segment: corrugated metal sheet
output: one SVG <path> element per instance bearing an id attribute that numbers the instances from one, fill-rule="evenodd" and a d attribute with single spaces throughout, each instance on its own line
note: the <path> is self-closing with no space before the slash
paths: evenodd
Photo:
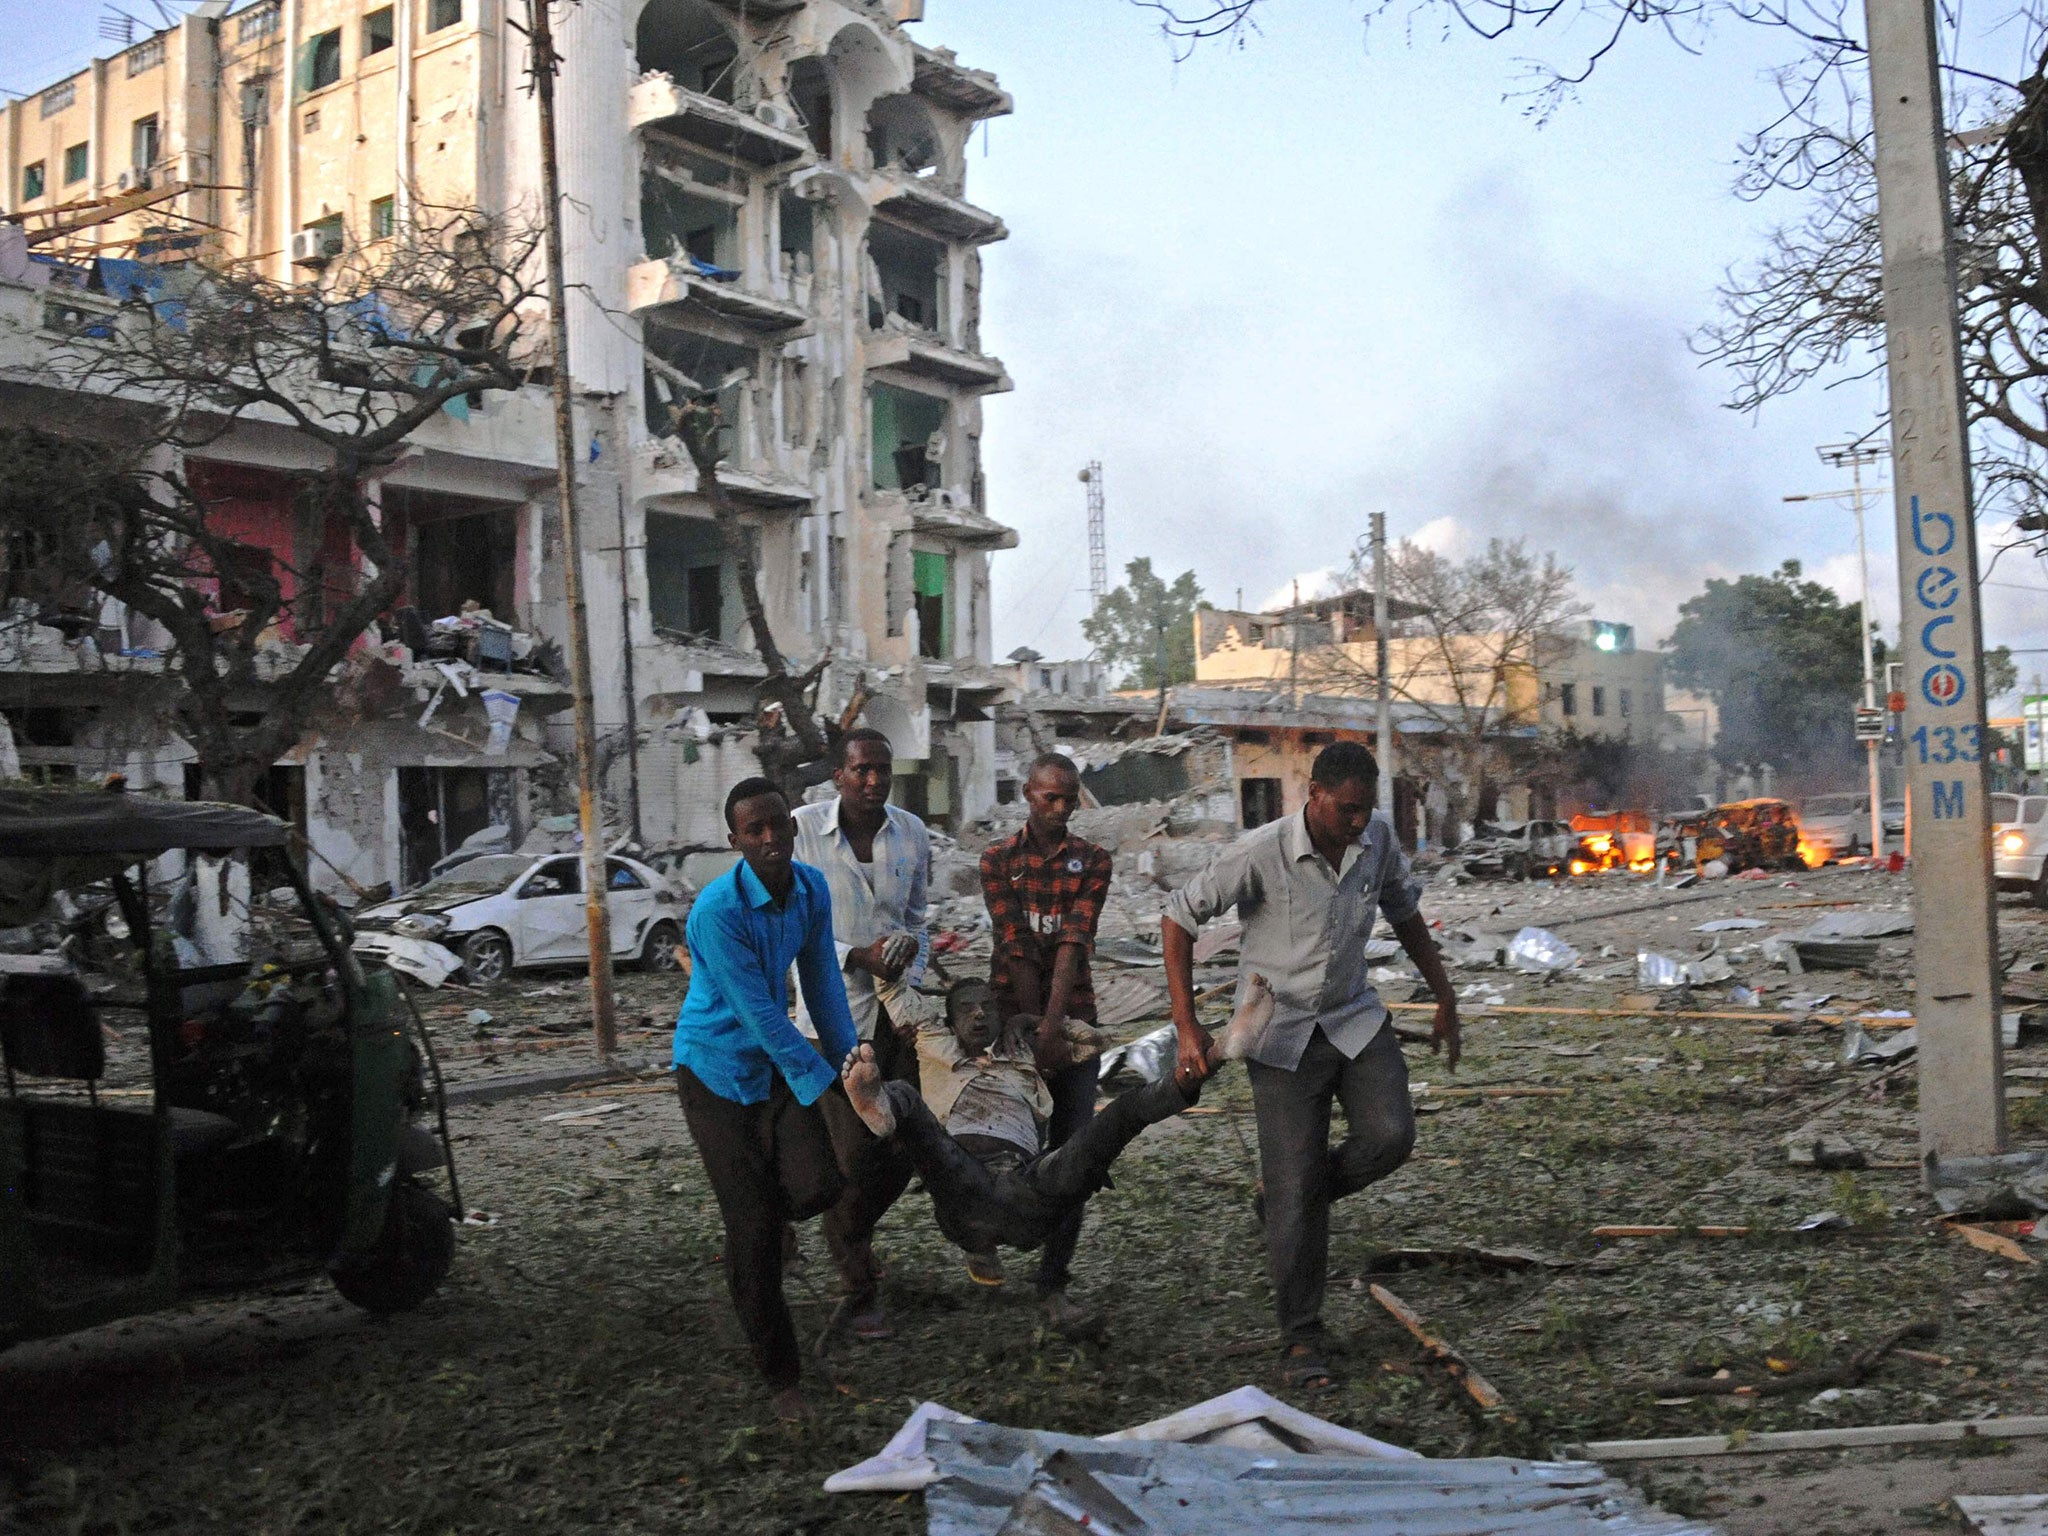
<path id="1" fill-rule="evenodd" d="M 925 1442 L 940 1476 L 926 1491 L 930 1536 L 998 1536 L 1015 1511 L 1023 1523 L 1010 1530 L 1054 1531 L 1084 1527 L 1060 1524 L 1057 1510 L 1081 1494 L 1106 1493 L 1124 1513 L 1091 1527 L 1164 1536 L 1215 1536 L 1224 1532 L 1255 1532 L 1259 1536 L 1508 1536 L 1713 1536 L 1714 1527 L 1660 1512 L 1596 1464 L 1495 1459 L 1397 1460 L 1354 1457 L 1265 1454 L 1224 1445 L 1098 1440 L 982 1424 L 932 1423 Z M 1065 1453 L 1049 1474 L 1044 1466 L 1056 1453 Z"/>

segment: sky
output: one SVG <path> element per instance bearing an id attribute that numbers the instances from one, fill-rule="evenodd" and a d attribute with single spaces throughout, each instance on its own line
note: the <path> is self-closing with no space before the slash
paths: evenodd
<path id="1" fill-rule="evenodd" d="M 1366 23 L 1355 0 L 1263 0 L 1260 31 L 1179 59 L 1147 10 L 1123 0 L 930 0 L 914 34 L 1000 76 L 1018 108 L 975 134 L 967 162 L 969 199 L 1002 215 L 1011 238 L 985 251 L 983 339 L 1017 383 L 985 404 L 984 456 L 992 512 L 1021 536 L 994 564 L 996 655 L 1027 645 L 1049 656 L 1083 655 L 1088 574 L 1082 466 L 1103 463 L 1112 583 L 1137 555 L 1169 575 L 1192 568 L 1210 601 L 1263 606 L 1342 564 L 1378 509 L 1392 533 L 1454 553 L 1518 536 L 1569 564 L 1595 616 L 1634 624 L 1645 646 L 1668 636 L 1680 603 L 1710 577 L 1769 571 L 1788 558 L 1856 600 L 1855 521 L 1844 502 L 1784 503 L 1784 496 L 1846 487 L 1814 450 L 1869 430 L 1880 398 L 1869 382 L 1810 389 L 1751 418 L 1723 408 L 1731 382 L 1690 349 L 1727 270 L 1756 258 L 1770 224 L 1797 215 L 1796 203 L 1745 204 L 1732 195 L 1739 140 L 1773 114 L 1776 39 L 1728 27 L 1695 56 L 1647 33 L 1629 38 L 1579 93 L 1541 124 L 1526 112 L 1525 40 L 1488 43 L 1428 21 Z M 0 0 L 0 87 L 30 90 L 91 55 L 99 11 L 82 1 Z M 2003 558 L 1985 595 L 1987 643 L 2048 647 L 2048 574 L 2019 552 Z M 1870 515 L 1873 608 L 1887 630 L 1898 613 L 1888 497 Z"/>

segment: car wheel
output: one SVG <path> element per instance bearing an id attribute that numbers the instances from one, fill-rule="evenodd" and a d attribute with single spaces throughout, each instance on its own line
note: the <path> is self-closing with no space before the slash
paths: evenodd
<path id="1" fill-rule="evenodd" d="M 1503 860 L 1502 871 L 1504 878 L 1511 881 L 1526 881 L 1529 877 L 1529 866 L 1527 860 L 1519 855 L 1509 855 Z"/>
<path id="2" fill-rule="evenodd" d="M 2029 890 L 2030 899 L 2035 907 L 2048 908 L 2048 860 L 2044 860 L 2042 871 L 2036 878 Z"/>
<path id="3" fill-rule="evenodd" d="M 682 942 L 682 935 L 672 921 L 664 919 L 654 924 L 647 933 L 639 960 L 639 970 L 655 973 L 675 973 L 682 967 L 676 951 Z"/>
<path id="4" fill-rule="evenodd" d="M 393 1184 L 383 1229 L 370 1252 L 336 1265 L 329 1273 L 338 1291 L 347 1300 L 372 1313 L 382 1315 L 413 1310 L 436 1290 L 452 1264 L 455 1242 L 451 1214 L 439 1197 L 407 1179 Z"/>
<path id="5" fill-rule="evenodd" d="M 514 954 L 509 937 L 499 930 L 485 929 L 473 935 L 465 942 L 462 952 L 465 971 L 472 983 L 493 984 L 507 979 L 513 966 Z"/>

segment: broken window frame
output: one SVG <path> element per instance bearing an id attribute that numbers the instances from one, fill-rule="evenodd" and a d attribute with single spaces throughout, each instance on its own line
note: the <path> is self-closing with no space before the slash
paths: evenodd
<path id="1" fill-rule="evenodd" d="M 912 582 L 913 604 L 919 618 L 918 653 L 927 660 L 947 660 L 954 655 L 956 620 L 954 594 L 954 553 L 941 549 L 914 549 L 912 557 Z"/>
<path id="2" fill-rule="evenodd" d="M 428 0 L 424 17 L 423 32 L 431 34 L 462 24 L 464 10 L 463 0 Z"/>
<path id="3" fill-rule="evenodd" d="M 741 94 L 741 69 L 744 52 L 739 37 L 704 0 L 652 0 L 642 8 L 635 30 L 634 59 L 639 73 L 665 72 L 678 88 L 732 106 Z"/>
<path id="4" fill-rule="evenodd" d="M 300 48 L 297 60 L 297 85 L 300 96 L 309 95 L 339 84 L 343 71 L 342 28 L 336 27 L 311 35 Z"/>
<path id="5" fill-rule="evenodd" d="M 46 161 L 38 160 L 24 167 L 22 175 L 22 197 L 25 202 L 44 196 L 46 189 Z"/>
<path id="6" fill-rule="evenodd" d="M 387 5 L 363 15 L 361 26 L 361 56 L 366 59 L 396 47 L 395 6 Z"/>
<path id="7" fill-rule="evenodd" d="M 870 449 L 870 482 L 874 491 L 910 493 L 913 486 L 922 483 L 928 492 L 940 489 L 947 482 L 943 454 L 937 462 L 930 458 L 927 446 L 933 434 L 949 439 L 953 403 L 950 399 L 877 379 L 868 384 L 868 405 Z M 918 408 L 919 412 L 936 410 L 935 423 L 920 435 L 915 418 L 907 428 L 902 422 L 902 399 L 925 403 Z M 913 453 L 920 455 L 926 468 L 923 480 L 904 481 L 903 474 L 913 465 Z"/>

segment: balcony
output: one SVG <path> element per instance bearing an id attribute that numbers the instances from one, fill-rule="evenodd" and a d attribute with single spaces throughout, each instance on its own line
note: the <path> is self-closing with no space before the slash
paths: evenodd
<path id="1" fill-rule="evenodd" d="M 811 333 L 812 323 L 808 312 L 798 305 L 757 293 L 733 281 L 709 277 L 687 258 L 645 260 L 627 270 L 627 309 L 638 316 L 674 307 L 680 319 L 693 313 L 708 313 L 753 333 L 785 340 Z"/>
<path id="2" fill-rule="evenodd" d="M 719 465 L 719 482 L 735 500 L 753 507 L 774 510 L 792 510 L 810 505 L 816 498 L 811 486 L 783 474 L 773 466 L 756 462 L 749 456 L 742 456 L 736 464 L 731 458 Z M 695 468 L 679 443 L 669 439 L 651 439 L 636 448 L 638 478 L 652 498 L 687 498 L 699 495 L 700 488 Z"/>
<path id="3" fill-rule="evenodd" d="M 912 529 L 918 533 L 941 537 L 961 547 L 991 551 L 1016 548 L 1019 541 L 1016 530 L 1000 523 L 975 510 L 951 492 L 941 491 L 934 495 L 909 501 Z"/>
<path id="4" fill-rule="evenodd" d="M 913 90 L 919 95 L 973 121 L 1009 114 L 1013 109 L 1012 97 L 1001 89 L 994 74 L 961 65 L 951 50 L 918 47 L 915 52 Z"/>
<path id="5" fill-rule="evenodd" d="M 933 178 L 915 176 L 896 168 L 872 172 L 867 176 L 866 196 L 877 213 L 899 224 L 944 241 L 958 241 L 975 245 L 994 243 L 1007 238 L 1007 228 L 999 217 L 942 191 Z"/>
<path id="6" fill-rule="evenodd" d="M 630 89 L 628 112 L 629 132 L 657 126 L 694 145 L 739 158 L 759 167 L 773 167 L 812 154 L 811 142 L 793 125 L 782 125 L 782 110 L 766 102 L 752 112 L 678 85 L 671 76 L 657 71 L 645 76 Z"/>
<path id="7" fill-rule="evenodd" d="M 870 336 L 866 345 L 866 360 L 869 370 L 889 368 L 974 394 L 1002 393 L 1014 387 L 1001 362 L 993 358 L 950 346 L 933 333 L 896 327 Z"/>

